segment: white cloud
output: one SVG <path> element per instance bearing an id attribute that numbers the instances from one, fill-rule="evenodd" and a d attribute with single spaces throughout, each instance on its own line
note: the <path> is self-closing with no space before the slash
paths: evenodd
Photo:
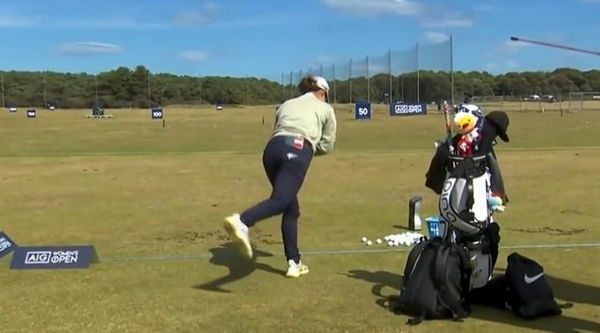
<path id="1" fill-rule="evenodd" d="M 58 48 L 59 52 L 65 55 L 92 55 L 104 54 L 119 53 L 123 49 L 119 46 L 114 44 L 94 42 L 75 42 L 73 43 L 67 43 L 59 45 Z"/>
<path id="2" fill-rule="evenodd" d="M 505 40 L 501 45 L 496 47 L 495 50 L 496 52 L 506 54 L 514 54 L 518 53 L 522 50 L 531 46 L 530 44 L 526 44 L 526 43 L 509 40 Z"/>
<path id="3" fill-rule="evenodd" d="M 220 7 L 216 2 L 210 1 L 205 1 L 203 7 L 210 11 L 215 11 L 220 9 Z"/>
<path id="4" fill-rule="evenodd" d="M 477 12 L 490 12 L 494 11 L 494 7 L 489 5 L 481 4 L 483 5 L 478 5 L 473 8 L 474 11 Z"/>
<path id="5" fill-rule="evenodd" d="M 194 50 L 190 50 L 186 51 L 183 51 L 177 54 L 177 57 L 184 60 L 195 62 L 199 62 L 204 61 L 208 59 L 208 54 L 202 51 Z"/>
<path id="6" fill-rule="evenodd" d="M 130 18 L 108 18 L 102 19 L 83 20 L 79 19 L 73 20 L 50 20 L 47 25 L 51 27 L 68 28 L 87 28 L 110 29 L 130 29 L 134 30 L 139 29 L 139 30 L 154 29 L 164 29 L 170 27 L 167 24 L 147 21 L 143 22 Z"/>
<path id="7" fill-rule="evenodd" d="M 144 21 L 129 17 L 108 17 L 104 18 L 100 17 L 92 18 L 61 17 L 25 16 L 16 14 L 12 15 L 0 14 L 0 28 L 33 28 L 56 29 L 119 29 L 136 30 L 165 29 L 173 27 L 175 25 L 164 22 Z"/>
<path id="8" fill-rule="evenodd" d="M 484 55 L 489 61 L 485 66 L 486 70 L 493 72 L 504 72 L 519 69 L 521 65 L 514 57 L 518 58 L 518 53 L 527 48 L 532 46 L 529 44 L 512 41 L 509 39 L 501 42 L 492 47 L 488 48 L 488 51 Z"/>
<path id="9" fill-rule="evenodd" d="M 220 11 L 220 5 L 215 2 L 211 0 L 208 0 L 203 2 L 201 10 L 188 10 L 180 12 L 175 18 L 175 23 L 181 25 L 204 25 L 213 22 L 215 15 Z"/>
<path id="10" fill-rule="evenodd" d="M 470 27 L 475 25 L 475 20 L 456 13 L 452 13 L 448 14 L 449 10 L 443 6 L 427 4 L 422 4 L 416 1 L 410 0 L 320 0 L 327 6 L 338 11 L 355 16 L 368 18 L 377 17 L 383 15 L 390 15 L 415 16 L 420 20 L 422 25 L 426 27 L 445 28 L 455 28 Z M 481 11 L 489 10 L 489 7 L 477 7 Z"/>
<path id="11" fill-rule="evenodd" d="M 445 17 L 429 19 L 422 24 L 426 27 L 445 28 L 451 28 L 456 27 L 460 28 L 465 27 L 470 27 L 476 25 L 474 20 L 456 15 L 446 16 Z"/>
<path id="12" fill-rule="evenodd" d="M 36 18 L 20 17 L 12 15 L 0 15 L 0 28 L 13 28 L 17 27 L 18 28 L 34 26 L 37 20 Z"/>
<path id="13" fill-rule="evenodd" d="M 429 31 L 425 33 L 425 36 L 426 40 L 431 42 L 438 43 L 447 41 L 449 38 L 450 37 L 446 34 L 439 32 L 438 32 Z"/>
<path id="14" fill-rule="evenodd" d="M 345 13 L 363 17 L 372 17 L 384 14 L 411 15 L 418 15 L 421 11 L 421 5 L 415 2 L 407 0 L 322 0 L 326 5 L 336 10 L 339 10 Z"/>
<path id="15" fill-rule="evenodd" d="M 181 13 L 175 17 L 175 21 L 177 24 L 186 25 L 202 25 L 211 22 L 211 18 L 209 16 L 196 12 L 183 12 L 185 13 Z"/>

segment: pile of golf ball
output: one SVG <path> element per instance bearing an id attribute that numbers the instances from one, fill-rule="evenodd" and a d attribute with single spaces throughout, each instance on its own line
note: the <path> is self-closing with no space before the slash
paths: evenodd
<path id="1" fill-rule="evenodd" d="M 409 246 L 413 245 L 417 243 L 424 237 L 422 234 L 415 232 L 403 232 L 405 233 L 394 234 L 390 234 L 383 237 L 383 241 L 381 238 L 377 238 L 375 241 L 376 244 L 382 244 L 384 243 L 391 247 L 394 246 Z M 370 240 L 366 237 L 362 237 L 362 242 L 369 246 L 373 245 L 373 241 Z"/>

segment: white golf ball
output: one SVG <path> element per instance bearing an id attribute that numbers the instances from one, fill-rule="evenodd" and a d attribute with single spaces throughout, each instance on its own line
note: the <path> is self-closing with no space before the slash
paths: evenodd
<path id="1" fill-rule="evenodd" d="M 366 242 L 367 246 L 371 246 L 372 245 L 372 241 L 369 240 Z"/>
<path id="2" fill-rule="evenodd" d="M 376 241 L 377 244 L 381 244 L 382 242 L 382 240 L 378 238 Z"/>
<path id="3" fill-rule="evenodd" d="M 362 242 L 367 242 L 367 237 L 362 237 L 361 241 L 362 239 Z"/>

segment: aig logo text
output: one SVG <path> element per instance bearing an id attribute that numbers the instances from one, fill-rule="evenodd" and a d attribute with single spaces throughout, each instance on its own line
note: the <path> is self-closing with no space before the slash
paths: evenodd
<path id="1" fill-rule="evenodd" d="M 400 104 L 394 106 L 394 112 L 397 114 L 403 114 L 418 113 L 422 113 L 422 109 L 421 105 L 408 105 Z"/>
<path id="2" fill-rule="evenodd" d="M 78 257 L 78 251 L 29 251 L 26 255 L 25 260 L 25 264 L 55 264 L 66 263 L 68 264 L 73 263 L 77 263 Z"/>

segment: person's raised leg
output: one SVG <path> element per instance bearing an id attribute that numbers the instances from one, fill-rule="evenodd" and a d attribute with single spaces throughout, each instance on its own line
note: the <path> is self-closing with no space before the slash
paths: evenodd
<path id="1" fill-rule="evenodd" d="M 253 254 L 252 248 L 250 243 L 249 228 L 246 221 L 253 221 L 251 225 L 255 223 L 252 216 L 243 218 L 238 214 L 233 214 L 233 215 L 226 217 L 224 227 L 232 240 L 242 254 L 243 255 L 248 258 L 252 258 Z M 267 144 L 263 153 L 263 166 L 266 174 L 271 184 L 273 185 L 279 168 L 278 150 L 280 149 L 274 139 Z"/>

